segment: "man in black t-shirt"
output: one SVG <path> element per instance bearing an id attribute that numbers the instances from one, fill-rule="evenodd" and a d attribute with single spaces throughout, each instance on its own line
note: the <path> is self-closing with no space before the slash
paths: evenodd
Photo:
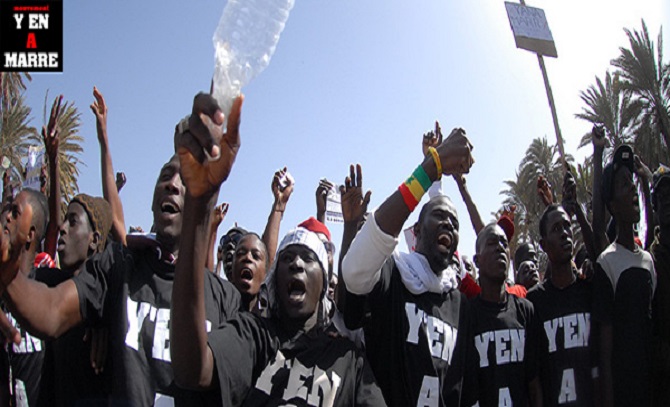
<path id="1" fill-rule="evenodd" d="M 595 349 L 592 344 L 591 325 L 592 285 L 589 281 L 578 279 L 572 268 L 573 237 L 570 218 L 566 211 L 560 206 L 552 204 L 546 208 L 540 220 L 541 247 L 547 254 L 552 272 L 550 277 L 539 284 L 528 292 L 527 299 L 533 303 L 539 326 L 539 346 L 540 376 L 545 407 L 554 406 L 594 406 L 594 381 L 597 374 L 597 365 L 595 361 Z"/>
<path id="2" fill-rule="evenodd" d="M 207 145 L 208 139 L 194 138 L 189 134 L 182 134 L 176 142 L 186 186 L 181 254 L 177 264 L 172 305 L 171 350 L 176 381 L 181 386 L 219 396 L 218 405 L 232 406 L 247 405 L 348 406 L 384 406 L 384 401 L 365 359 L 348 339 L 331 337 L 326 330 L 329 324 L 325 305 L 328 282 L 327 274 L 328 258 L 326 248 L 316 233 L 300 227 L 290 231 L 280 244 L 276 260 L 265 281 L 269 319 L 263 319 L 249 312 L 241 312 L 235 317 L 218 325 L 208 335 L 205 325 L 206 294 L 204 280 L 209 273 L 205 271 L 207 228 L 220 186 L 228 176 L 239 147 L 239 136 L 236 132 L 221 135 L 219 159 L 204 160 L 201 146 Z"/>
<path id="3" fill-rule="evenodd" d="M 45 197 L 42 193 L 29 189 L 23 189 L 13 200 L 8 208 L 2 212 L 3 216 L 2 223 L 5 233 L 10 239 L 10 243 L 19 262 L 21 275 L 25 278 L 34 278 L 34 259 L 46 231 L 48 220 L 48 205 Z M 17 324 L 10 312 L 5 313 L 10 322 L 17 326 L 21 336 L 20 343 L 9 343 L 6 348 L 9 366 L 10 390 L 12 405 L 19 406 L 36 405 L 40 388 L 42 362 L 44 358 L 44 344 L 42 340 L 33 336 L 23 327 Z"/>
<path id="4" fill-rule="evenodd" d="M 399 234 L 405 222 L 425 191 L 444 174 L 467 172 L 472 164 L 471 145 L 462 129 L 454 129 L 448 138 L 430 152 L 408 180 L 379 207 L 364 225 L 352 243 L 342 263 L 342 277 L 348 292 L 365 297 L 371 316 L 364 321 L 366 352 L 376 378 L 388 404 L 400 406 L 459 406 L 460 402 L 468 334 L 468 308 L 466 300 L 457 289 L 456 272 L 451 266 L 458 243 L 458 217 L 453 203 L 445 196 L 436 196 L 423 206 L 414 229 L 416 237 L 416 251 L 412 253 L 394 252 Z"/>
<path id="5" fill-rule="evenodd" d="M 0 266 L 0 278 L 5 289 L 5 299 L 9 300 L 13 314 L 23 322 L 29 331 L 40 337 L 55 338 L 62 336 L 81 323 L 95 327 L 104 326 L 109 329 L 109 353 L 114 356 L 106 368 L 113 379 L 111 386 L 111 398 L 114 403 L 138 405 L 171 404 L 173 398 L 183 397 L 183 393 L 174 383 L 171 363 L 169 334 L 171 297 L 174 274 L 174 261 L 179 252 L 183 202 L 185 189 L 181 179 L 179 159 L 175 156 L 161 170 L 155 187 L 152 207 L 156 234 L 139 247 L 126 248 L 112 243 L 103 253 L 94 256 L 86 262 L 78 275 L 53 288 L 29 280 L 14 273 L 18 266 L 12 261 L 4 261 Z M 210 273 L 206 273 L 205 292 L 207 328 L 216 327 L 238 311 L 240 299 L 239 294 L 233 286 Z M 182 121 L 179 127 L 179 134 L 188 126 L 195 134 L 209 134 L 208 127 L 199 120 L 202 113 L 221 125 L 223 115 L 209 95 L 200 94 L 194 101 L 193 113 L 187 123 Z M 237 132 L 241 106 L 239 101 L 234 104 L 228 127 L 229 132 Z M 193 397 L 184 397 L 185 402 L 202 402 Z"/>
<path id="6" fill-rule="evenodd" d="M 477 352 L 470 352 L 468 362 L 474 373 L 473 387 L 466 386 L 464 399 L 469 406 L 477 403 L 481 407 L 524 405 L 542 406 L 541 392 L 537 368 L 536 328 L 533 306 L 528 300 L 506 293 L 505 284 L 509 262 L 509 249 L 506 234 L 495 222 L 483 228 L 477 236 L 475 262 L 479 266 L 481 294 L 471 301 L 471 330 L 470 345 Z"/>
<path id="7" fill-rule="evenodd" d="M 603 169 L 602 191 L 603 201 L 616 222 L 617 238 L 598 257 L 595 269 L 594 286 L 593 319 L 599 329 L 600 339 L 600 365 L 602 380 L 604 406 L 649 406 L 651 401 L 650 370 L 651 364 L 652 300 L 656 283 L 656 275 L 651 255 L 634 242 L 634 224 L 640 221 L 639 197 L 634 179 L 634 158 L 632 149 L 624 144 L 615 151 L 612 162 Z"/>

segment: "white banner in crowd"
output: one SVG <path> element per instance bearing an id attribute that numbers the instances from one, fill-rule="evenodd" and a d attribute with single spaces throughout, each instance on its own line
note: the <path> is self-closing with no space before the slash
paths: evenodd
<path id="1" fill-rule="evenodd" d="M 553 57 L 557 57 L 557 53 L 552 35 L 544 11 L 541 9 L 510 2 L 505 2 L 505 5 L 510 23 L 514 36 L 517 48 L 521 48 L 547 56 Z"/>
<path id="2" fill-rule="evenodd" d="M 41 186 L 40 181 L 41 169 L 44 162 L 44 150 L 40 147 L 33 146 L 29 147 L 28 158 L 26 165 L 26 176 L 23 184 L 23 188 L 30 188 L 39 191 Z"/>
<path id="3" fill-rule="evenodd" d="M 340 185 L 334 185 L 332 189 L 328 193 L 326 203 L 326 221 L 329 222 L 339 223 L 343 223 L 343 217 L 341 205 L 341 196 L 339 191 Z"/>
<path id="4" fill-rule="evenodd" d="M 407 246 L 410 253 L 415 251 L 416 243 L 416 237 L 414 231 L 413 225 L 403 230 L 404 231 L 404 235 Z"/>

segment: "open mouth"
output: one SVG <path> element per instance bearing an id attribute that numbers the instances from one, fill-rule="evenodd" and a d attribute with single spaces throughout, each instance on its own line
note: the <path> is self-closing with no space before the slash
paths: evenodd
<path id="1" fill-rule="evenodd" d="M 59 238 L 57 244 L 57 251 L 62 251 L 64 249 L 65 245 L 65 241 L 61 238 Z"/>
<path id="2" fill-rule="evenodd" d="M 295 279 L 288 283 L 288 287 L 289 301 L 292 303 L 300 303 L 304 301 L 306 294 L 306 287 L 304 281 L 297 279 Z"/>
<path id="3" fill-rule="evenodd" d="M 446 252 L 449 252 L 451 248 L 453 241 L 452 235 L 449 233 L 443 233 L 438 235 L 437 240 L 438 248 Z"/>
<path id="4" fill-rule="evenodd" d="M 253 273 L 249 268 L 245 268 L 240 271 L 240 279 L 245 281 L 249 281 L 253 280 Z"/>
<path id="5" fill-rule="evenodd" d="M 172 214 L 176 214 L 180 212 L 180 208 L 174 203 L 169 201 L 166 201 L 161 204 L 161 212 L 163 213 Z"/>

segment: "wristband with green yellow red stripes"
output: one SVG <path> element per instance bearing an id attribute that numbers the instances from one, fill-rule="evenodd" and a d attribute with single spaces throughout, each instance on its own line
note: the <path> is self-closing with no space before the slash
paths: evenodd
<path id="1" fill-rule="evenodd" d="M 414 210 L 425 193 L 431 187 L 431 182 L 429 177 L 421 165 L 419 165 L 408 179 L 398 187 L 405 203 L 410 211 Z"/>

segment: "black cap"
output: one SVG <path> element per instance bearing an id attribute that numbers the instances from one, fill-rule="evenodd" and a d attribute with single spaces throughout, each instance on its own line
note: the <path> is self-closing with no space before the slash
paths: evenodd
<path id="1" fill-rule="evenodd" d="M 611 162 L 605 166 L 603 170 L 602 185 L 602 194 L 603 202 L 606 204 L 612 200 L 614 176 L 618 170 L 625 167 L 629 169 L 631 173 L 634 173 L 634 153 L 632 147 L 624 144 L 618 147 L 613 154 Z"/>

